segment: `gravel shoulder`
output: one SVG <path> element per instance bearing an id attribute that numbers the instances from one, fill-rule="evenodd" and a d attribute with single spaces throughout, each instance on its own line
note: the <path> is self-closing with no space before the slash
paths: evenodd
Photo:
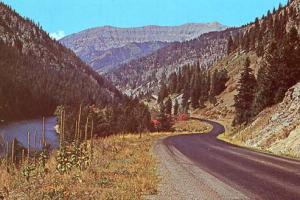
<path id="1" fill-rule="evenodd" d="M 178 151 L 176 148 L 167 146 L 163 143 L 163 138 L 155 143 L 153 149 L 158 158 L 158 171 L 161 181 L 159 188 L 158 195 L 149 197 L 146 199 L 153 200 L 163 200 L 167 199 L 178 200 L 187 200 L 185 199 L 193 200 L 208 199 L 206 200 L 225 199 L 231 200 L 238 199 L 248 199 L 245 195 L 206 172 L 200 168 L 191 160 Z"/>

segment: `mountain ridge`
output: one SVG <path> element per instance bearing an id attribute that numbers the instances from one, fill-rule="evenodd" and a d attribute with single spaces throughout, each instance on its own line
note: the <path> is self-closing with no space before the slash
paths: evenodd
<path id="1" fill-rule="evenodd" d="M 1 49 L 0 74 L 1 78 L 0 91 L 0 119 L 6 121 L 24 118 L 36 117 L 40 115 L 48 115 L 53 114 L 55 107 L 59 105 L 77 105 L 81 103 L 88 104 L 96 104 L 104 106 L 113 99 L 122 97 L 119 91 L 108 81 L 103 77 L 98 74 L 80 60 L 74 53 L 63 46 L 58 42 L 50 38 L 48 33 L 42 30 L 40 26 L 36 24 L 28 18 L 25 19 L 4 3 L 0 3 L 0 35 Z"/>
<path id="2" fill-rule="evenodd" d="M 148 55 L 159 49 L 155 48 L 145 51 L 142 47 L 137 50 L 141 53 L 135 54 L 133 49 L 126 49 L 124 54 L 130 55 L 128 57 L 120 60 L 112 51 L 112 49 L 119 49 L 116 51 L 123 51 L 125 46 L 127 46 L 133 43 L 139 43 L 145 45 L 147 42 L 149 46 L 157 45 L 158 42 L 168 43 L 175 42 L 181 42 L 191 40 L 205 33 L 219 30 L 223 30 L 228 27 L 216 22 L 211 23 L 191 23 L 178 26 L 159 26 L 151 25 L 142 27 L 130 28 L 122 28 L 107 26 L 92 28 L 64 37 L 60 41 L 61 43 L 72 50 L 84 61 L 98 71 L 107 71 L 107 68 L 113 68 L 128 61 Z M 111 54 L 111 57 L 105 57 L 106 54 Z M 105 61 L 101 61 L 107 59 L 109 64 Z M 93 60 L 97 60 L 96 64 Z M 164 47 L 165 45 L 160 46 Z"/>
<path id="3" fill-rule="evenodd" d="M 125 64 L 119 66 L 119 68 L 111 70 L 109 73 L 106 73 L 106 77 L 112 81 L 119 89 L 129 95 L 133 94 L 136 96 L 143 94 L 156 92 L 163 74 L 167 76 L 185 65 L 192 64 L 198 62 L 203 67 L 208 68 L 214 64 L 217 61 L 223 58 L 227 53 L 227 38 L 231 35 L 244 30 L 241 28 L 229 28 L 219 32 L 218 31 L 206 33 L 192 40 L 184 42 L 175 42 L 147 56 L 133 60 Z"/>

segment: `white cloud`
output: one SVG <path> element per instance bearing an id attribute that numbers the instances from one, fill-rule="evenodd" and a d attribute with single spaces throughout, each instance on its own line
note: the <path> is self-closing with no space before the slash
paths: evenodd
<path id="1" fill-rule="evenodd" d="M 65 32 L 62 30 L 57 31 L 59 32 L 50 33 L 50 37 L 55 39 L 58 40 L 64 37 L 65 36 L 66 36 Z"/>

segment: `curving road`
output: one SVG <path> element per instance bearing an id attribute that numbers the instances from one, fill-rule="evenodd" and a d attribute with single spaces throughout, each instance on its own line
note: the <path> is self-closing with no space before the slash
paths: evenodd
<path id="1" fill-rule="evenodd" d="M 272 156 L 231 145 L 215 138 L 224 131 L 224 127 L 218 123 L 206 120 L 201 120 L 212 125 L 214 129 L 208 134 L 180 135 L 166 138 L 160 141 L 156 146 L 156 151 L 160 157 L 161 163 L 159 168 L 164 168 L 164 173 L 168 172 L 171 180 L 174 175 L 173 186 L 169 190 L 175 192 L 172 194 L 164 194 L 165 199 L 173 199 L 177 196 L 182 196 L 176 199 L 243 199 L 290 200 L 300 200 L 300 162 L 290 159 Z M 187 189 L 180 189 L 187 187 L 190 183 L 190 187 L 196 187 L 186 192 Z M 185 181 L 183 184 L 178 183 L 181 179 Z M 199 190 L 207 190 L 202 194 Z M 173 169 L 175 165 L 181 166 Z M 178 175 L 183 173 L 183 178 Z M 166 155 L 161 156 L 161 153 Z"/>

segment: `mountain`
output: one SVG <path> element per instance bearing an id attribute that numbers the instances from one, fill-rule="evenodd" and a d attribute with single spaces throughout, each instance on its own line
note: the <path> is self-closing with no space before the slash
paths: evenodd
<path id="1" fill-rule="evenodd" d="M 27 118 L 31 118 L 44 115 L 53 115 L 55 108 L 59 105 L 65 105 L 94 104 L 101 106 L 105 106 L 114 99 L 123 97 L 120 93 L 111 83 L 94 71 L 84 63 L 71 51 L 63 46 L 58 42 L 50 38 L 48 34 L 42 30 L 40 26 L 35 24 L 30 19 L 24 19 L 7 5 L 0 3 L 0 102 L 0 119 L 2 122 L 19 119 Z"/>
<path id="2" fill-rule="evenodd" d="M 272 12 L 270 11 L 262 17 L 255 20 L 255 22 L 243 26 L 244 32 L 234 36 L 228 40 L 228 50 L 229 54 L 215 64 L 211 69 L 212 72 L 216 70 L 227 70 L 229 79 L 224 91 L 216 97 L 216 101 L 212 104 L 206 101 L 206 107 L 195 112 L 202 116 L 222 121 L 227 127 L 226 135 L 221 136 L 226 140 L 233 143 L 277 154 L 300 157 L 299 116 L 300 52 L 300 0 L 290 0 L 286 6 L 280 5 L 277 9 Z M 252 83 L 247 81 L 245 77 L 246 69 L 254 75 L 255 79 Z M 245 67 L 247 59 L 249 62 L 250 69 Z M 249 84 L 254 86 L 254 90 L 249 89 Z"/>
<path id="3" fill-rule="evenodd" d="M 172 42 L 181 42 L 193 39 L 204 33 L 215 31 L 223 30 L 227 27 L 216 22 L 213 23 L 201 24 L 192 23 L 194 24 L 187 24 L 179 26 L 149 26 L 134 28 L 120 28 L 108 26 L 101 27 L 85 30 L 66 37 L 60 40 L 61 43 L 72 50 L 84 61 L 90 65 L 96 70 L 100 72 L 106 71 L 119 65 L 127 62 L 133 59 L 139 58 L 149 54 L 167 45 Z M 119 57 L 119 55 L 127 55 L 123 56 Z"/>
<path id="4" fill-rule="evenodd" d="M 118 48 L 112 48 L 108 50 L 96 51 L 87 51 L 80 55 L 81 59 L 85 61 L 97 71 L 101 73 L 106 72 L 115 68 L 119 65 L 123 63 L 125 63 L 133 59 L 143 57 L 161 48 L 166 46 L 168 43 L 162 42 L 145 42 L 143 43 L 130 43 Z"/>
<path id="5" fill-rule="evenodd" d="M 176 71 L 184 65 L 191 64 L 198 62 L 201 67 L 208 68 L 214 64 L 214 63 L 227 55 L 227 40 L 230 35 L 236 34 L 243 30 L 236 28 L 230 28 L 223 31 L 206 33 L 195 39 L 183 42 L 175 42 L 149 55 L 139 59 L 134 60 L 122 65 L 117 69 L 112 70 L 105 75 L 122 91 L 130 95 L 137 95 L 156 92 L 162 77 L 168 77 L 172 72 Z"/>

